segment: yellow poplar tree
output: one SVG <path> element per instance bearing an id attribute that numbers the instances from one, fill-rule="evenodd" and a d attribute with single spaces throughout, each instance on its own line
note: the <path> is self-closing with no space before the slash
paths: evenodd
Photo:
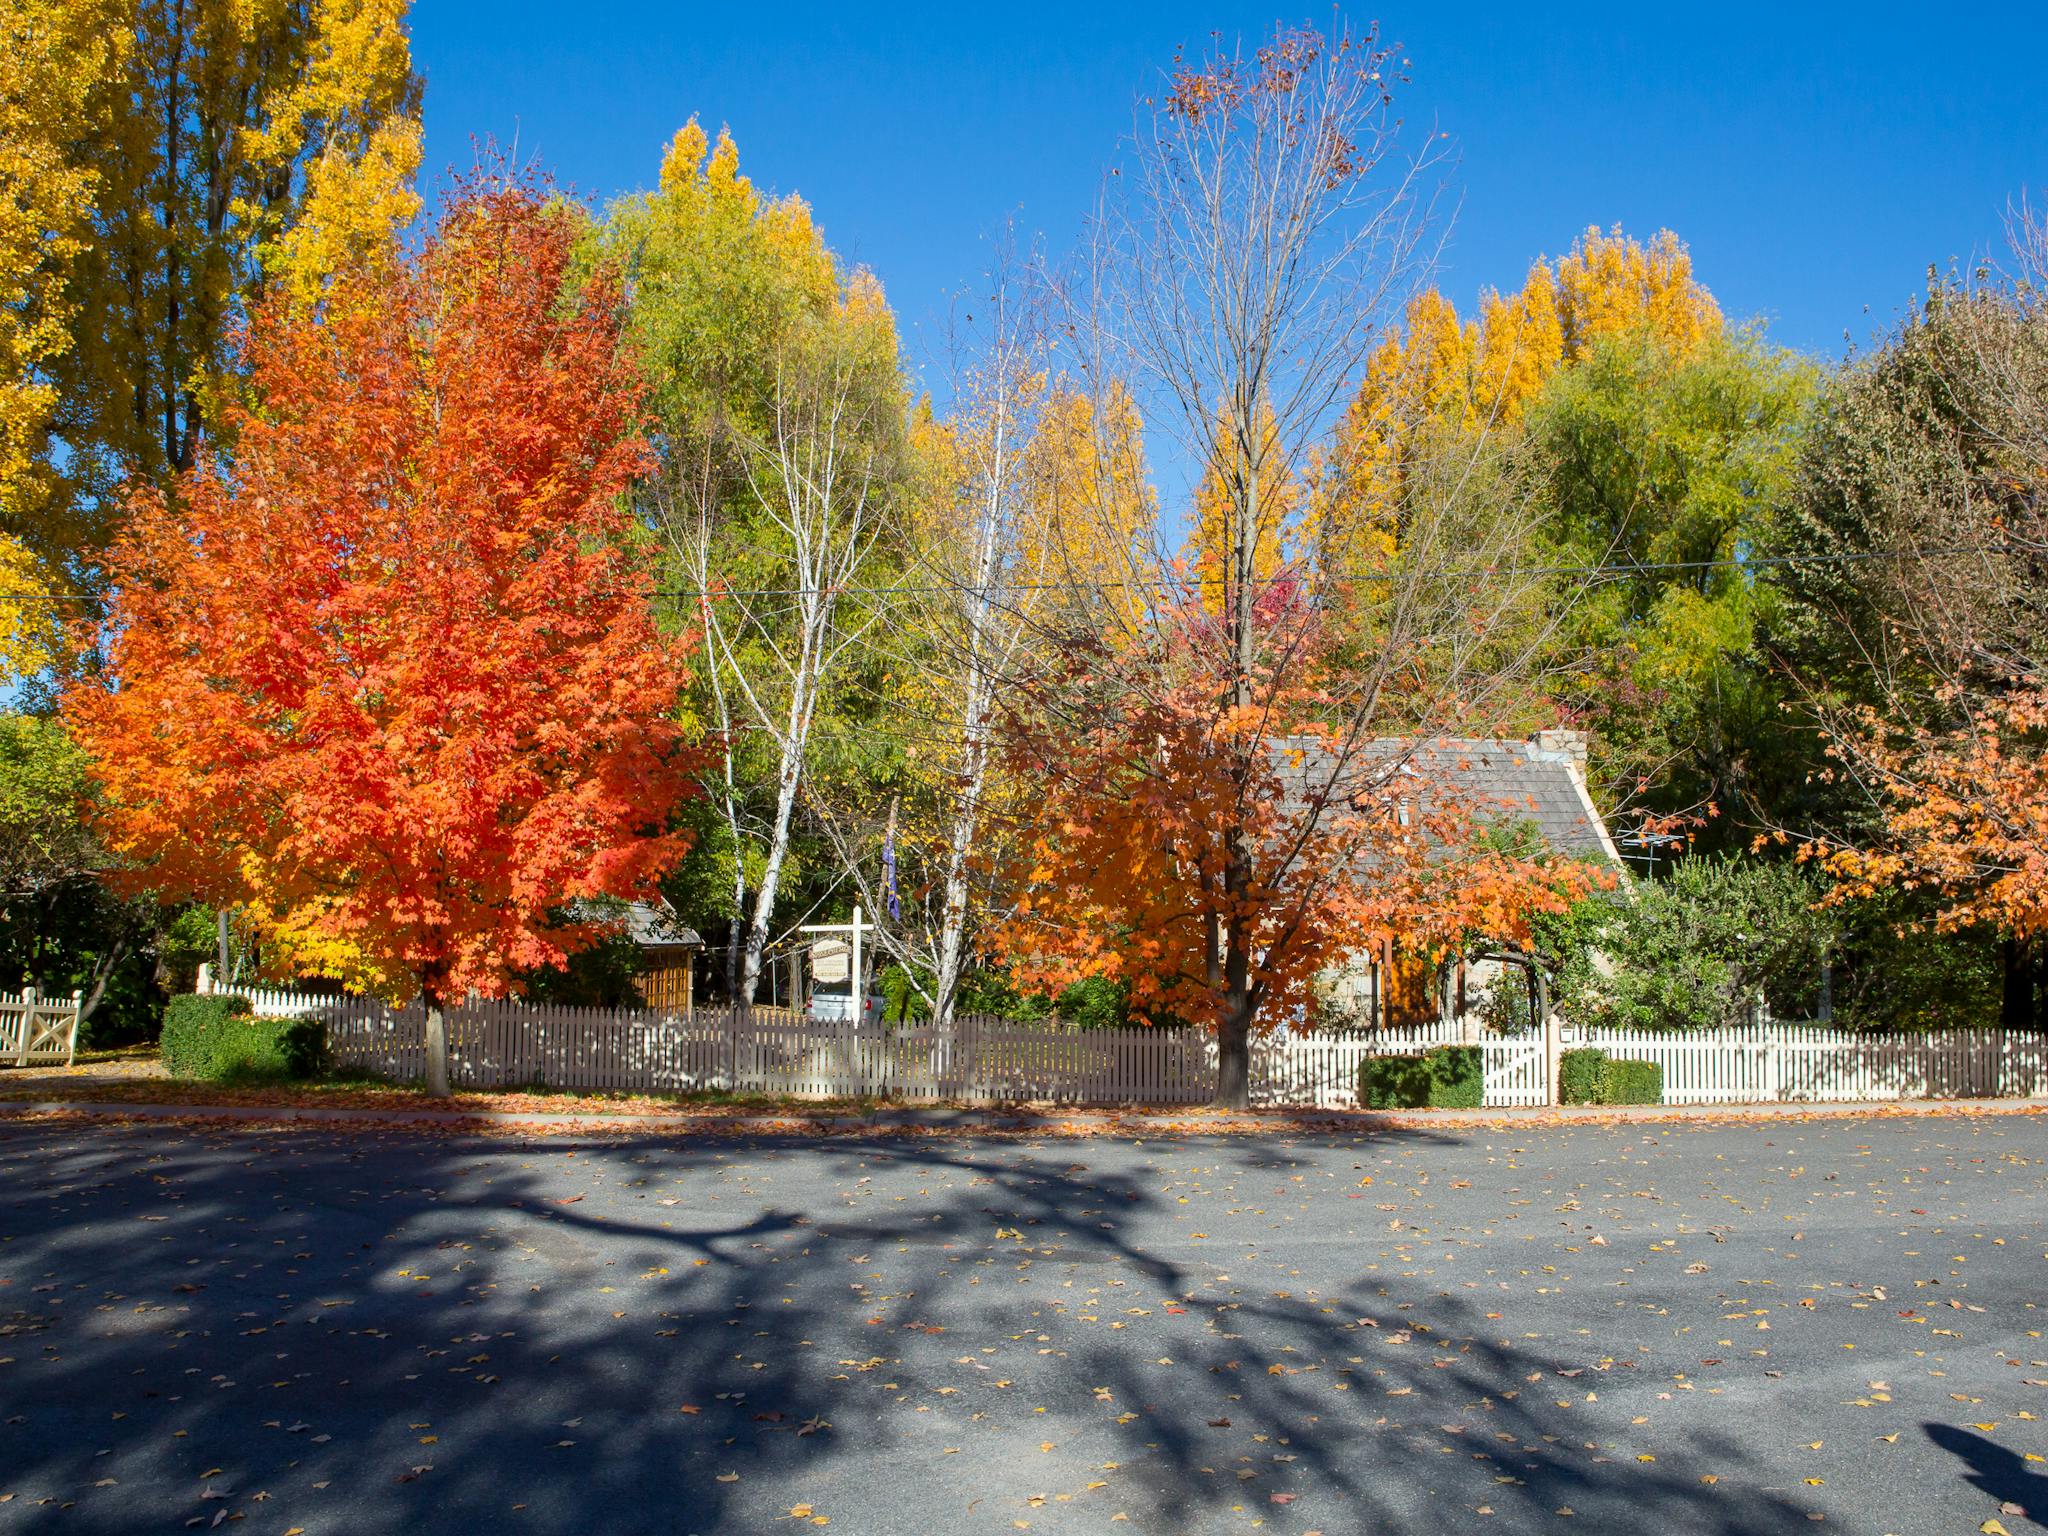
<path id="1" fill-rule="evenodd" d="M 1663 346 L 1683 357 L 1726 328 L 1717 303 L 1693 275 L 1690 254 L 1674 233 L 1662 231 L 1645 243 L 1616 229 L 1589 227 L 1554 265 L 1543 259 L 1532 266 L 1520 291 L 1483 293 L 1477 321 L 1461 321 L 1452 302 L 1433 289 L 1419 293 L 1371 357 L 1318 486 L 1310 518 L 1310 543 L 1324 571 L 1341 574 L 1376 568 L 1398 547 L 1399 510 L 1413 452 L 1428 431 L 1476 432 L 1511 429 L 1558 369 L 1585 357 L 1601 338 L 1645 329 Z"/>
<path id="2" fill-rule="evenodd" d="M 1043 582 L 1075 591 L 1081 610 L 1106 623 L 1112 644 L 1138 635 L 1153 596 L 1143 585 L 1146 557 L 1158 518 L 1157 494 L 1148 479 L 1140 414 L 1128 389 L 1115 384 L 1099 402 L 1080 390 L 1058 389 L 1049 396 L 1039 414 L 1036 435 L 1028 451 L 1029 509 L 1021 566 L 1042 573 Z"/>
<path id="3" fill-rule="evenodd" d="M 0 37 L 7 50 L 8 83 L 0 91 L 0 682 L 35 672 L 52 660 L 57 636 L 54 605 L 23 599 L 53 586 L 55 574 L 23 541 L 22 534 L 52 491 L 46 444 L 60 396 L 51 369 L 71 347 L 73 302 L 66 292 L 66 277 L 90 239 L 90 214 L 98 189 L 98 175 L 75 151 L 92 130 L 95 97 L 121 61 L 123 40 L 116 0 L 0 0 Z"/>
<path id="4" fill-rule="evenodd" d="M 1212 437 L 1214 448 L 1195 495 L 1195 523 L 1187 556 L 1205 610 L 1222 612 L 1226 584 L 1233 481 L 1243 476 L 1248 455 L 1243 438 L 1227 414 L 1219 419 Z M 1300 482 L 1290 475 L 1274 484 L 1271 477 L 1284 471 L 1272 410 L 1263 404 L 1258 413 L 1259 462 L 1268 483 L 1261 488 L 1254 536 L 1253 567 L 1255 580 L 1265 581 L 1279 571 L 1302 497 Z"/>
<path id="5" fill-rule="evenodd" d="M 1724 320 L 1712 296 L 1693 279 L 1690 254 L 1672 231 L 1662 230 L 1647 243 L 1628 238 L 1617 226 L 1608 234 L 1590 226 L 1557 265 L 1554 284 L 1566 351 L 1571 358 L 1582 358 L 1599 338 L 1646 326 L 1659 341 L 1682 354 L 1724 328 Z"/>
<path id="6" fill-rule="evenodd" d="M 193 462 L 235 383 L 230 336 L 237 316 L 274 283 L 302 301 L 318 297 L 331 273 L 383 245 L 417 210 L 420 81 L 411 67 L 405 0 L 126 0 L 120 64 L 92 95 L 94 131 L 76 150 L 97 183 L 88 242 L 71 266 L 68 288 L 74 343 L 51 370 L 61 401 L 55 434 L 63 488 L 23 532 L 42 553 L 88 570 L 119 519 L 118 484 L 133 480 L 165 487 Z"/>

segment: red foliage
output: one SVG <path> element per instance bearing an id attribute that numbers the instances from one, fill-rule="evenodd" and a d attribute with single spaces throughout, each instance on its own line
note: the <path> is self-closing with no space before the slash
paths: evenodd
<path id="1" fill-rule="evenodd" d="M 687 790 L 689 764 L 670 721 L 688 646 L 656 632 L 624 494 L 645 461 L 637 377 L 623 349 L 617 279 L 602 273 L 567 293 L 575 221 L 528 186 L 459 189 L 418 258 L 387 261 L 345 279 L 316 316 L 272 303 L 254 315 L 244 342 L 255 405 L 232 412 L 233 456 L 189 474 L 170 502 L 145 492 L 112 563 L 116 591 L 101 633 L 112 679 L 71 690 L 65 714 L 98 762 L 105 836 L 136 863 L 134 882 L 162 894 L 246 904 L 300 961 L 401 990 L 415 980 L 433 997 L 502 993 L 514 969 L 557 963 L 594 934 L 549 926 L 547 912 L 573 896 L 643 894 L 684 849 L 666 825 Z"/>

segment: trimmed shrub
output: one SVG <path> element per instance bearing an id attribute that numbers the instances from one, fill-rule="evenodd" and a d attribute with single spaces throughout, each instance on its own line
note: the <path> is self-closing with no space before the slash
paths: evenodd
<path id="1" fill-rule="evenodd" d="M 1663 1077 L 1661 1065 L 1654 1062 L 1615 1059 L 1607 1061 L 1602 1072 L 1602 1102 L 1611 1105 L 1657 1105 L 1663 1101 Z"/>
<path id="2" fill-rule="evenodd" d="M 1430 1074 L 1424 1055 L 1389 1055 L 1368 1057 L 1360 1064 L 1359 1099 L 1363 1107 L 1376 1109 L 1425 1107 L 1429 1100 Z"/>
<path id="3" fill-rule="evenodd" d="M 325 1026 L 313 1018 L 254 1018 L 246 998 L 229 995 L 184 995 L 172 998 L 166 1008 L 160 1042 L 160 1056 L 171 1076 L 213 1081 L 309 1077 L 326 1064 Z"/>
<path id="4" fill-rule="evenodd" d="M 1440 1046 L 1426 1053 L 1425 1058 L 1431 1065 L 1432 1081 L 1429 1103 L 1432 1107 L 1461 1108 L 1478 1108 L 1482 1106 L 1484 1091 L 1484 1055 L 1478 1046 Z"/>
<path id="5" fill-rule="evenodd" d="M 213 1044 L 229 1019 L 248 1015 L 248 999 L 231 995 L 186 995 L 172 996 L 164 1011 L 159 1044 L 160 1057 L 167 1071 L 174 1077 L 197 1077 L 205 1075 L 213 1053 Z"/>
<path id="6" fill-rule="evenodd" d="M 1482 1105 L 1484 1088 L 1483 1052 L 1475 1046 L 1439 1046 L 1419 1055 L 1373 1056 L 1360 1065 L 1359 1097 L 1366 1108 L 1478 1108 Z"/>
<path id="7" fill-rule="evenodd" d="M 1560 1057 L 1560 1101 L 1566 1104 L 1596 1104 L 1602 1102 L 1604 1068 L 1609 1064 L 1606 1052 L 1597 1048 L 1585 1047 L 1564 1051 Z"/>

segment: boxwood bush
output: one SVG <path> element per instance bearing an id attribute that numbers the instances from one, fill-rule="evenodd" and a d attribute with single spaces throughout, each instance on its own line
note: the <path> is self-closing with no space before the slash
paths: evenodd
<path id="1" fill-rule="evenodd" d="M 1481 1108 L 1484 1088 L 1483 1052 L 1476 1046 L 1440 1046 L 1418 1055 L 1377 1056 L 1366 1059 L 1360 1067 L 1359 1098 L 1366 1108 Z"/>
<path id="2" fill-rule="evenodd" d="M 1560 1101 L 1567 1104 L 1622 1105 L 1654 1105 L 1663 1102 L 1662 1066 L 1653 1062 L 1609 1058 L 1604 1050 L 1588 1047 L 1565 1051 L 1560 1058 Z"/>
<path id="3" fill-rule="evenodd" d="M 160 1042 L 160 1057 L 173 1077 L 218 1081 L 310 1077 L 323 1068 L 326 1055 L 325 1027 L 319 1020 L 303 1018 L 259 1018 L 252 1015 L 246 998 L 232 995 L 183 995 L 172 998 L 166 1008 Z"/>
<path id="4" fill-rule="evenodd" d="M 1609 1061 L 1605 1051 L 1597 1048 L 1586 1047 L 1567 1050 L 1560 1055 L 1560 1101 L 1566 1104 L 1596 1104 L 1602 1102 L 1603 1072 Z"/>
<path id="5" fill-rule="evenodd" d="M 1606 1061 L 1602 1076 L 1602 1102 L 1611 1105 L 1659 1105 L 1663 1098 L 1663 1078 L 1661 1065 L 1654 1062 L 1618 1059 Z"/>

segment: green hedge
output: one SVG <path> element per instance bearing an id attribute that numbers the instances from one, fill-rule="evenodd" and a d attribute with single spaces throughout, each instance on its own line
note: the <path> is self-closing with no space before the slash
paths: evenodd
<path id="1" fill-rule="evenodd" d="M 246 998 L 229 995 L 183 995 L 172 998 L 165 1011 L 160 1043 L 160 1056 L 172 1076 L 216 1081 L 259 1078 L 297 1078 L 315 1075 L 326 1063 L 325 1025 L 310 1018 L 254 1018 Z"/>
<path id="2" fill-rule="evenodd" d="M 1663 1099 L 1662 1067 L 1658 1063 L 1634 1060 L 1611 1059 L 1599 1048 L 1578 1048 L 1564 1052 L 1560 1058 L 1560 1101 L 1567 1104 L 1630 1105 L 1659 1105 Z"/>
<path id="3" fill-rule="evenodd" d="M 1635 1060 L 1611 1060 L 1606 1063 L 1603 1075 L 1603 1102 L 1612 1105 L 1657 1105 L 1663 1101 L 1663 1070 L 1659 1063 Z"/>
<path id="4" fill-rule="evenodd" d="M 1562 1052 L 1560 1059 L 1560 1101 L 1566 1104 L 1596 1104 L 1601 1102 L 1604 1070 L 1608 1063 L 1606 1052 L 1597 1048 L 1576 1048 Z"/>
<path id="5" fill-rule="evenodd" d="M 1483 1052 L 1475 1046 L 1439 1046 L 1419 1055 L 1376 1056 L 1366 1059 L 1360 1066 L 1359 1100 L 1366 1108 L 1477 1108 L 1482 1106 L 1484 1087 Z"/>

